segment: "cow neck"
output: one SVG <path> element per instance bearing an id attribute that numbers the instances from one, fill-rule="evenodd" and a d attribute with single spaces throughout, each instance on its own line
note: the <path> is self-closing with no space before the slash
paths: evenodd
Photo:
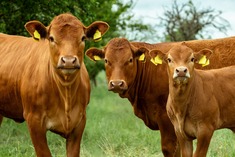
<path id="1" fill-rule="evenodd" d="M 194 85 L 195 80 L 194 75 L 195 77 L 195 71 L 192 76 L 191 74 L 191 78 L 187 84 L 181 85 L 183 84 L 177 85 L 175 85 L 172 79 L 169 78 L 169 86 L 170 84 L 169 92 L 171 100 L 170 105 L 167 102 L 168 108 L 172 109 L 174 113 L 173 113 L 175 118 L 177 118 L 173 120 L 176 121 L 179 130 L 183 137 L 184 136 L 185 138 L 189 138 L 188 137 L 185 132 L 184 127 L 186 117 L 186 113 L 189 108 L 191 108 L 191 104 L 190 100 L 191 100 L 195 90 L 195 83 Z"/>
<path id="2" fill-rule="evenodd" d="M 132 104 L 136 102 L 138 98 L 138 95 L 141 82 L 142 72 L 143 67 L 140 64 L 138 60 L 137 62 L 137 70 L 135 78 L 132 84 L 128 86 L 130 87 L 128 89 L 124 94 L 120 95 L 120 96 L 124 98 L 124 97 L 127 98 L 128 98 L 128 99 Z"/>
<path id="3" fill-rule="evenodd" d="M 72 90 L 75 89 L 72 87 L 76 87 L 75 90 L 80 85 L 75 83 L 80 81 L 77 79 L 79 75 L 79 71 L 76 75 L 75 74 L 71 80 L 67 81 L 66 78 L 63 78 L 59 75 L 58 74 L 56 70 L 53 71 L 52 72 L 54 81 L 58 89 L 60 96 L 62 99 L 64 103 L 65 114 L 67 119 L 65 126 L 65 130 L 69 131 L 65 134 L 68 134 L 70 130 L 69 128 L 70 128 L 71 119 L 70 114 L 72 107 L 72 93 L 76 92 Z"/>
<path id="4" fill-rule="evenodd" d="M 140 118 L 144 120 L 146 123 L 146 119 L 148 121 L 147 115 L 145 114 L 146 112 L 146 108 L 141 104 L 140 103 L 139 99 L 143 98 L 142 96 L 144 91 L 146 91 L 147 90 L 141 88 L 143 87 L 145 82 L 142 81 L 145 81 L 143 77 L 144 77 L 144 72 L 143 74 L 144 67 L 144 63 L 137 61 L 137 72 L 135 78 L 133 82 L 129 87 L 125 94 L 125 95 L 120 96 L 123 97 L 128 98 L 128 99 L 131 103 L 134 110 L 135 115 Z"/>
<path id="5" fill-rule="evenodd" d="M 54 74 L 54 78 L 61 86 L 65 87 L 70 86 L 75 83 L 75 82 L 77 79 L 78 72 L 76 75 L 75 75 L 68 77 L 70 76 L 61 76 L 56 72 L 58 71 L 54 71 L 53 74 Z"/>

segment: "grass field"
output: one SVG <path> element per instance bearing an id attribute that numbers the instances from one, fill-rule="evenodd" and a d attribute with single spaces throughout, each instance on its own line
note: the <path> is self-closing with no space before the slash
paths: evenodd
<path id="1" fill-rule="evenodd" d="M 127 99 L 122 99 L 116 94 L 107 91 L 106 83 L 104 73 L 100 73 L 97 81 L 99 86 L 95 87 L 92 87 L 91 99 L 87 109 L 87 122 L 81 145 L 81 156 L 84 157 L 162 157 L 161 151 L 159 131 L 153 131 L 147 128 L 141 120 L 135 117 L 130 104 Z M 0 157 L 31 157 L 35 156 L 34 149 L 31 143 L 30 137 L 25 123 L 18 124 L 11 120 L 5 118 L 0 128 Z M 207 156 L 212 157 L 231 157 L 235 156 L 235 137 L 231 131 L 224 129 L 214 133 Z M 47 136 L 50 149 L 54 157 L 66 157 L 65 146 L 65 140 L 54 133 L 48 132 Z"/>

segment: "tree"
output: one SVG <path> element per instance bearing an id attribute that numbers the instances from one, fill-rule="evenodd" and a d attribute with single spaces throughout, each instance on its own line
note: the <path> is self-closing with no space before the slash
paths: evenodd
<path id="1" fill-rule="evenodd" d="M 69 12 L 77 17 L 87 26 L 94 21 L 99 20 L 106 21 L 110 26 L 110 28 L 103 38 L 102 42 L 93 43 L 95 42 L 86 42 L 86 49 L 93 46 L 98 47 L 104 46 L 110 39 L 115 37 L 124 36 L 128 29 L 132 31 L 132 39 L 137 39 L 139 32 L 144 33 L 149 31 L 150 27 L 141 23 L 141 21 L 137 21 L 132 20 L 133 15 L 130 11 L 134 4 L 132 0 L 130 0 L 125 3 L 122 2 L 122 0 L 67 0 L 69 1 L 61 0 L 51 0 L 29 1 L 31 0 L 22 1 L 12 0 L 14 1 L 5 0 L 1 0 L 0 4 L 1 8 L 0 13 L 0 32 L 16 35 L 20 35 L 29 36 L 24 27 L 25 23 L 31 20 L 37 20 L 41 21 L 45 25 L 49 25 L 49 22 L 57 15 L 65 12 Z M 94 80 L 99 71 L 104 69 L 103 62 L 94 63 L 85 57 L 85 63 L 87 67 L 91 79 Z M 141 40 L 140 38 L 137 40 Z"/>
<path id="2" fill-rule="evenodd" d="M 215 11 L 217 10 L 211 8 L 203 9 L 199 10 L 198 8 L 194 6 L 192 0 L 190 0 L 186 3 L 184 3 L 181 5 L 177 4 L 177 0 L 174 0 L 172 7 L 164 12 L 164 17 L 160 18 L 161 24 L 165 29 L 164 33 L 165 39 L 165 41 L 178 41 L 193 40 L 198 38 L 210 38 L 210 36 L 206 36 L 205 31 L 208 28 L 214 28 L 220 31 L 225 33 L 228 29 L 229 25 L 228 21 L 227 21 L 220 16 L 223 13 L 220 11 Z"/>

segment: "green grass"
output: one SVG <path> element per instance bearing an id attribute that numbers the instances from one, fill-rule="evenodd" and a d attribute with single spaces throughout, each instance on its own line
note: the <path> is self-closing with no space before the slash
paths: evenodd
<path id="1" fill-rule="evenodd" d="M 127 99 L 121 99 L 117 94 L 107 91 L 107 86 L 104 73 L 100 73 L 97 81 L 98 83 L 97 87 L 92 87 L 91 99 L 87 109 L 87 122 L 82 141 L 81 148 L 81 156 L 84 157 L 162 157 L 161 151 L 159 131 L 153 131 L 147 128 L 142 121 L 135 116 L 131 106 Z M 26 123 L 18 124 L 11 120 L 5 118 L 0 128 L 0 157 L 31 157 L 35 156 L 34 149 L 32 145 Z M 225 130 L 216 131 L 213 136 L 208 153 L 208 157 L 226 157 L 235 156 L 235 137 L 231 131 L 224 129 Z M 65 144 L 65 139 L 53 133 L 48 132 L 47 136 L 50 149 L 54 157 L 66 157 Z"/>

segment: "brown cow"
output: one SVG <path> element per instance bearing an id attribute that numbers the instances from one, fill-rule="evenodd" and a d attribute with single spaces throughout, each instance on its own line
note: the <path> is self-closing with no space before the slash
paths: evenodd
<path id="1" fill-rule="evenodd" d="M 139 56 L 147 50 L 140 47 L 151 49 L 159 48 L 162 51 L 167 51 L 173 46 L 179 43 L 169 43 L 151 44 L 139 42 L 129 42 L 128 40 L 121 38 L 114 38 L 105 46 L 103 50 L 92 48 L 86 52 L 87 56 L 94 60 L 101 58 L 105 60 L 105 65 L 108 84 L 108 89 L 115 92 L 119 93 L 120 97 L 127 98 L 131 103 L 134 109 L 135 115 L 142 119 L 148 127 L 154 130 L 160 130 L 162 150 L 164 156 L 174 156 L 176 149 L 177 140 L 174 132 L 174 128 L 167 115 L 166 108 L 166 103 L 169 91 L 168 78 L 166 70 L 166 66 L 155 66 L 150 61 L 150 56 L 147 55 L 144 64 L 138 60 Z M 192 47 L 196 49 L 199 47 L 209 47 L 216 52 L 211 59 L 211 64 L 207 67 L 211 68 L 220 66 L 224 66 L 222 64 L 218 64 L 217 61 L 221 61 L 222 58 L 225 65 L 231 64 L 235 64 L 235 52 L 233 45 L 235 45 L 235 38 L 227 39 L 190 41 L 185 44 L 191 44 Z M 176 157 L 180 154 L 179 148 Z M 226 54 L 231 54 L 226 58 Z M 230 61 L 230 57 L 234 59 Z"/>
<path id="2" fill-rule="evenodd" d="M 0 115 L 10 118 L 18 122 L 26 121 L 35 150 L 38 157 L 50 157 L 51 155 L 47 142 L 46 135 L 47 130 L 54 132 L 66 138 L 66 148 L 68 157 L 79 156 L 81 139 L 86 121 L 86 106 L 88 105 L 90 97 L 90 86 L 89 77 L 83 61 L 84 56 L 85 38 L 92 38 L 97 30 L 103 35 L 109 27 L 107 23 L 103 22 L 95 22 L 86 28 L 76 17 L 70 14 L 61 14 L 53 19 L 50 25 L 46 27 L 41 23 L 37 21 L 29 21 L 25 26 L 27 30 L 34 38 L 30 38 L 10 35 L 0 34 Z"/>
<path id="3" fill-rule="evenodd" d="M 128 98 L 132 105 L 133 106 L 135 115 L 142 119 L 148 127 L 154 130 L 160 130 L 162 143 L 162 149 L 164 156 L 174 156 L 176 149 L 177 140 L 174 132 L 174 128 L 169 119 L 167 115 L 166 110 L 165 104 L 167 100 L 168 92 L 168 83 L 159 83 L 163 81 L 159 76 L 158 78 L 154 77 L 156 73 L 164 73 L 165 71 L 160 69 L 150 62 L 150 56 L 147 56 L 148 58 L 145 63 L 139 62 L 137 60 L 140 56 L 142 54 L 149 51 L 145 48 L 137 48 L 134 46 L 127 40 L 123 38 L 114 38 L 107 44 L 103 50 L 101 50 L 94 48 L 89 49 L 86 53 L 87 56 L 94 60 L 98 58 L 104 58 L 105 62 L 105 66 L 107 78 L 108 82 L 109 82 L 108 87 L 109 90 L 119 93 L 120 97 L 124 98 Z M 167 73 L 165 78 L 167 81 Z"/>
<path id="4" fill-rule="evenodd" d="M 163 60 L 163 62 L 167 63 L 167 68 L 169 79 L 169 95 L 166 108 L 167 108 L 167 112 L 174 126 L 177 137 L 179 141 L 183 157 L 191 157 L 193 154 L 193 139 L 197 139 L 197 146 L 194 157 L 206 157 L 206 155 L 213 132 L 218 129 L 227 128 L 235 132 L 235 118 L 234 114 L 235 110 L 235 66 L 227 67 L 214 70 L 202 70 L 194 69 L 194 64 L 200 63 L 202 56 L 205 60 L 211 55 L 212 51 L 207 49 L 204 49 L 198 52 L 195 52 L 183 43 L 178 45 L 177 45 L 172 48 L 166 53 L 156 50 L 152 50 L 150 53 L 153 58 L 157 56 Z"/>

